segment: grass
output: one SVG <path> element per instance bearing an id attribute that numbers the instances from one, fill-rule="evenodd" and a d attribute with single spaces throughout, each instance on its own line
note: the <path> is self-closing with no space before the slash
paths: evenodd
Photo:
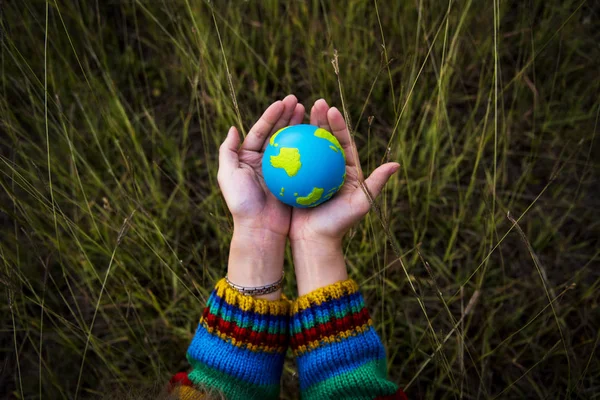
<path id="1" fill-rule="evenodd" d="M 270 102 L 294 92 L 307 107 L 322 96 L 347 112 L 366 173 L 386 159 L 403 165 L 370 215 L 348 235 L 345 246 L 351 275 L 361 284 L 378 330 L 386 346 L 391 379 L 405 387 L 410 398 L 438 399 L 551 398 L 591 399 L 599 393 L 600 205 L 597 200 L 600 99 L 598 10 L 593 1 L 334 1 L 250 1 L 231 3 L 190 1 L 0 1 L 2 20 L 0 128 L 1 285 L 5 294 L 0 319 L 0 398 L 89 398 L 130 387 L 151 388 L 186 366 L 184 354 L 211 286 L 224 272 L 232 224 L 216 183 L 216 150 L 232 123 L 246 131 Z M 284 398 L 296 398 L 297 378 L 291 358 L 284 371 Z M 294 296 L 293 273 L 284 291 Z M 291 255 L 288 251 L 286 270 L 291 271 Z"/>

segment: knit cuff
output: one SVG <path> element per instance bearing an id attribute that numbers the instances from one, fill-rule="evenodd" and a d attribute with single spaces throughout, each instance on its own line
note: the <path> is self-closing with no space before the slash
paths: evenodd
<path id="1" fill-rule="evenodd" d="M 311 351 L 323 344 L 339 341 L 366 331 L 371 327 L 372 321 L 359 291 L 357 283 L 352 280 L 346 280 L 319 289 L 298 298 L 292 305 L 292 313 L 290 331 L 290 344 L 294 355 L 298 356 Z"/>
<path id="2" fill-rule="evenodd" d="M 272 353 L 277 352 L 283 353 L 287 350 L 288 342 L 288 327 L 290 303 L 286 298 L 274 301 L 259 299 L 243 295 L 229 286 L 223 278 L 216 285 L 215 289 L 211 295 L 201 318 L 200 323 L 208 332 L 240 348 L 246 348 L 253 351 Z"/>
<path id="3" fill-rule="evenodd" d="M 239 393 L 246 395 L 262 395 L 266 398 L 272 397 L 265 393 L 277 395 L 283 362 L 289 339 L 288 335 L 290 302 L 286 299 L 271 301 L 245 296 L 233 289 L 223 279 L 218 282 L 207 303 L 194 338 L 188 350 L 188 358 L 194 369 L 188 376 L 194 384 L 214 387 L 230 398 L 237 398 Z"/>
<path id="4" fill-rule="evenodd" d="M 387 368 L 384 348 L 372 325 L 373 324 L 356 283 L 352 280 L 346 280 L 319 289 L 297 299 L 292 305 L 292 314 L 290 324 L 290 343 L 297 360 L 301 397 L 306 400 L 327 398 L 394 399 L 401 399 L 397 385 L 387 379 Z"/>

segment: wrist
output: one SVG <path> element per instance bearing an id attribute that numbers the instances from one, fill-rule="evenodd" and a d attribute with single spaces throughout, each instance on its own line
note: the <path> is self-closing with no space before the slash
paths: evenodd
<path id="1" fill-rule="evenodd" d="M 282 277 L 286 237 L 266 229 L 236 226 L 231 241 L 227 274 L 230 281 L 238 285 L 248 287 L 256 287 L 268 285 L 278 281 Z M 281 289 L 271 294 L 254 297 L 270 300 L 278 300 L 281 296 Z"/>
<path id="2" fill-rule="evenodd" d="M 299 297 L 315 290 L 329 285 L 334 283 L 348 279 L 347 271 L 342 246 L 342 238 L 315 238 L 296 240 L 290 241 L 293 255 Z"/>

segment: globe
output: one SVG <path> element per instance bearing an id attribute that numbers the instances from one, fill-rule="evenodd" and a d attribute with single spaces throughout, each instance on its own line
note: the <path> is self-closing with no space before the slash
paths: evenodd
<path id="1" fill-rule="evenodd" d="M 345 180 L 345 154 L 337 138 L 325 129 L 306 124 L 284 127 L 272 135 L 264 152 L 262 162 L 263 177 L 268 188 L 280 201 L 291 206 L 301 208 L 314 207 L 332 198 L 343 185 Z"/>

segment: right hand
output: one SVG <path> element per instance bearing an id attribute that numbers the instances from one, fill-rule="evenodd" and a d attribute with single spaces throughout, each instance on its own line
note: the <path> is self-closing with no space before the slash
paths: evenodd
<path id="1" fill-rule="evenodd" d="M 371 204 L 362 187 L 363 174 L 353 141 L 342 115 L 336 107 L 330 108 L 324 100 L 320 98 L 313 106 L 310 117 L 311 124 L 327 130 L 337 138 L 345 153 L 346 161 L 346 180 L 340 191 L 330 200 L 316 207 L 304 209 L 293 208 L 289 235 L 294 260 L 299 296 L 320 288 L 348 278 L 342 247 L 342 238 L 350 228 L 361 220 L 370 209 Z M 373 199 L 377 197 L 389 179 L 400 167 L 398 163 L 391 162 L 378 166 L 368 178 L 363 181 Z"/>

